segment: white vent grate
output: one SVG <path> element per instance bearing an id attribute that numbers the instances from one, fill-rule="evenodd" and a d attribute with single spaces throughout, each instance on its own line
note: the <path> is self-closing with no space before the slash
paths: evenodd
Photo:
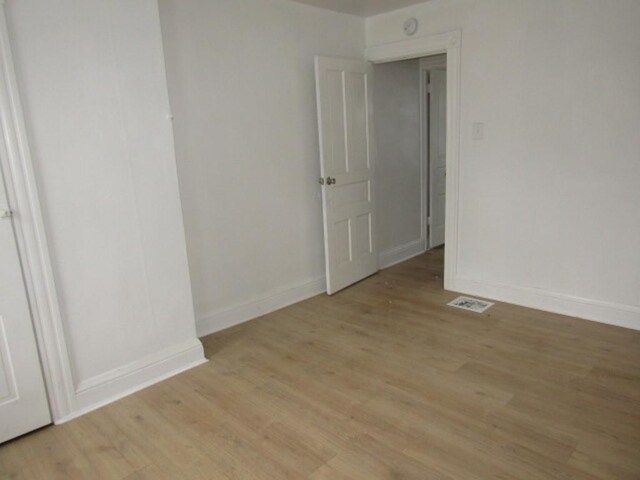
<path id="1" fill-rule="evenodd" d="M 448 303 L 447 305 L 471 311 L 478 313 L 482 313 L 494 305 L 494 303 L 478 299 L 467 297 L 461 296 Z"/>

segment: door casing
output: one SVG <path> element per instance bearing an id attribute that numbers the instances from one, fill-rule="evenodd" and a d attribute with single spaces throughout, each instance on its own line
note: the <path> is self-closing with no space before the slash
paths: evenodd
<path id="1" fill-rule="evenodd" d="M 449 32 L 373 46 L 366 48 L 365 55 L 366 59 L 373 63 L 382 63 L 430 56 L 445 53 L 446 57 L 447 83 L 447 107 L 446 164 L 447 168 L 446 191 L 445 251 L 444 288 L 448 290 L 455 290 L 455 283 L 457 275 L 458 255 L 459 182 L 460 149 L 459 145 L 460 133 L 460 92 L 461 58 L 461 30 L 455 30 Z"/>
<path id="2" fill-rule="evenodd" d="M 14 225 L 18 250 L 23 269 L 32 318 L 45 381 L 50 409 L 55 423 L 61 423 L 75 411 L 75 389 L 58 301 L 40 203 L 17 83 L 13 58 L 11 53 L 4 2 L 0 2 L 0 118 L 2 139 L 7 153 L 1 157 L 9 203 L 14 210 Z"/>

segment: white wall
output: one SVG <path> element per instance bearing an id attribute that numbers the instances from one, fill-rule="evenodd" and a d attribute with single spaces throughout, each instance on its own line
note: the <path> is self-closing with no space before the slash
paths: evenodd
<path id="1" fill-rule="evenodd" d="M 367 19 L 366 30 L 368 47 L 405 39 L 401 26 L 406 17 L 417 17 L 420 23 L 419 37 L 460 28 L 462 32 L 461 99 L 459 259 L 458 286 L 462 290 L 640 329 L 640 159 L 640 3 L 635 0 L 521 0 L 434 0 L 423 4 Z M 485 122 L 485 140 L 473 141 L 471 131 L 473 122 Z"/>
<path id="2" fill-rule="evenodd" d="M 203 335 L 324 290 L 324 271 L 318 149 L 313 59 L 316 54 L 362 58 L 364 46 L 364 19 L 282 0 L 160 0 L 160 7 L 171 103 L 173 108 L 179 176 L 198 329 Z"/>
<path id="3" fill-rule="evenodd" d="M 420 119 L 420 80 L 419 59 L 374 65 L 374 102 L 376 153 L 376 198 L 378 242 L 382 266 L 393 262 L 424 250 L 426 244 L 421 232 L 422 198 L 421 194 Z"/>
<path id="4" fill-rule="evenodd" d="M 158 10 L 155 0 L 67 0 L 59 3 L 46 0 L 11 0 L 7 2 L 8 23 L 42 204 L 77 393 L 77 409 L 86 409 L 154 379 L 202 359 L 202 350 L 196 336 L 177 180 L 171 123 L 166 117 L 169 110 Z"/>

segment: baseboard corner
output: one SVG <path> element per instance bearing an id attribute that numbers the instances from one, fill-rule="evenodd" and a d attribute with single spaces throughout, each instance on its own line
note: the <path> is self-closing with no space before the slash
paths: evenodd
<path id="1" fill-rule="evenodd" d="M 62 424 L 145 388 L 166 379 L 207 362 L 202 345 L 199 339 L 195 338 L 163 350 L 126 365 L 96 376 L 79 383 L 76 389 L 76 409 L 64 417 L 55 419 L 54 424 Z"/>
<path id="2" fill-rule="evenodd" d="M 379 265 L 380 269 L 385 269 L 414 257 L 423 253 L 426 251 L 426 240 L 420 237 L 419 239 L 408 242 L 404 244 L 384 251 L 379 253 Z"/>
<path id="3" fill-rule="evenodd" d="M 197 321 L 196 326 L 198 337 L 202 337 L 226 329 L 280 309 L 322 293 L 326 291 L 325 277 L 321 276 L 311 280 L 283 288 L 262 296 L 258 296 L 236 305 L 215 310 Z"/>

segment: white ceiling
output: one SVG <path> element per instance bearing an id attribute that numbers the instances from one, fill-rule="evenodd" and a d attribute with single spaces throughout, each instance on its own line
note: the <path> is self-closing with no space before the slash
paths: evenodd
<path id="1" fill-rule="evenodd" d="M 370 16 L 394 10 L 415 4 L 422 3 L 427 0 L 293 0 L 298 2 L 340 12 L 363 16 Z"/>

